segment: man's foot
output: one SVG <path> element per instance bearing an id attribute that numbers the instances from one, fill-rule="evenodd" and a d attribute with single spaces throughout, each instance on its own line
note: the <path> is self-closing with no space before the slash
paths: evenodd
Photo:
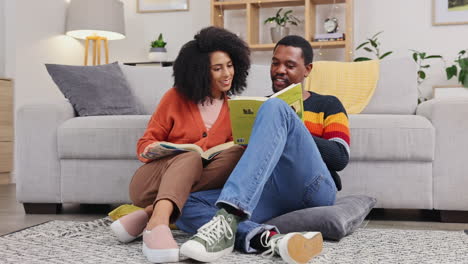
<path id="1" fill-rule="evenodd" d="M 193 259 L 203 262 L 212 262 L 232 252 L 233 251 L 238 222 L 240 221 L 240 217 L 227 213 L 225 209 L 220 209 L 217 213 L 210 221 L 201 227 L 193 237 L 182 245 L 180 250 L 181 254 Z"/>
<path id="2" fill-rule="evenodd" d="M 179 261 L 179 249 L 177 244 L 172 235 L 171 231 L 168 226 L 164 225 L 158 225 L 150 231 L 146 230 L 143 233 L 143 244 L 142 249 L 143 253 L 150 262 L 154 263 L 177 262 Z"/>
<path id="3" fill-rule="evenodd" d="M 262 241 L 264 247 L 270 248 L 261 255 L 270 256 L 277 254 L 286 262 L 290 264 L 306 263 L 319 254 L 320 254 L 323 248 L 323 239 L 320 232 L 302 232 L 300 233 L 296 232 L 285 234 L 278 234 L 268 239 L 268 231 L 264 233 L 265 237 Z M 263 240 L 267 240 L 264 244 Z"/>
<path id="4" fill-rule="evenodd" d="M 144 210 L 137 210 L 120 218 L 112 223 L 110 227 L 113 232 L 116 236 L 119 241 L 125 243 L 131 242 L 139 236 L 140 236 L 148 222 L 149 218 L 147 214 Z"/>

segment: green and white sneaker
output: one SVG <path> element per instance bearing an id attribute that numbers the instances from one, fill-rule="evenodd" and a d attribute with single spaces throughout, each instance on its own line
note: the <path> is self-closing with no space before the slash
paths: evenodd
<path id="1" fill-rule="evenodd" d="M 203 262 L 212 262 L 232 252 L 233 251 L 238 222 L 240 221 L 240 217 L 227 213 L 224 209 L 220 209 L 217 213 L 210 221 L 198 229 L 196 234 L 180 247 L 180 253 L 190 258 Z"/>
<path id="2" fill-rule="evenodd" d="M 285 262 L 290 264 L 305 263 L 309 262 L 314 257 L 320 254 L 323 248 L 323 238 L 321 232 L 296 232 L 285 234 L 278 234 L 268 239 L 269 231 L 262 233 L 261 242 L 264 247 L 269 248 L 269 249 L 261 254 L 264 256 L 268 256 L 270 257 L 276 254 L 280 256 Z"/>

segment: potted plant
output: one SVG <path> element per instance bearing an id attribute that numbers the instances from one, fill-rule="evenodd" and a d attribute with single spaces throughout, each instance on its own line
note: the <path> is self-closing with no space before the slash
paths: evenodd
<path id="1" fill-rule="evenodd" d="M 458 75 L 458 82 L 464 86 L 464 87 L 468 88 L 468 55 L 467 50 L 461 50 L 458 54 L 457 60 L 453 61 L 456 63 L 451 66 L 446 68 L 447 79 L 449 80 L 453 77 Z M 458 63 L 458 68 L 457 66 Z"/>
<path id="2" fill-rule="evenodd" d="M 276 23 L 276 26 L 271 28 L 271 37 L 273 42 L 275 43 L 277 42 L 284 37 L 288 35 L 289 35 L 289 29 L 290 28 L 286 27 L 288 23 L 297 26 L 300 21 L 300 20 L 293 15 L 292 14 L 293 10 L 288 10 L 286 11 L 281 15 L 283 8 L 280 8 L 277 12 L 275 16 L 267 18 L 264 22 L 264 24 L 269 23 Z"/>
<path id="3" fill-rule="evenodd" d="M 150 61 L 159 62 L 166 61 L 167 59 L 167 51 L 165 47 L 167 43 L 163 39 L 162 33 L 160 33 L 158 39 L 155 40 L 151 42 L 151 46 L 148 57 Z"/>
<path id="4" fill-rule="evenodd" d="M 421 103 L 427 100 L 422 94 L 422 93 L 419 87 L 420 87 L 422 83 L 426 80 L 427 75 L 425 71 L 431 67 L 431 66 L 427 60 L 432 59 L 439 59 L 443 60 L 443 57 L 440 55 L 429 55 L 425 52 L 421 52 L 416 50 L 410 50 L 413 52 L 412 56 L 414 60 L 418 67 L 417 72 L 418 94 L 418 103 Z"/>
<path id="5" fill-rule="evenodd" d="M 377 37 L 377 36 L 383 32 L 384 31 L 380 31 L 366 41 L 360 44 L 356 49 L 357 51 L 361 48 L 370 53 L 374 54 L 377 60 L 381 60 L 394 52 L 392 51 L 386 52 L 382 54 L 381 55 L 380 44 L 381 44 Z M 353 60 L 356 62 L 363 61 L 372 60 L 372 58 L 366 57 L 359 57 Z"/>

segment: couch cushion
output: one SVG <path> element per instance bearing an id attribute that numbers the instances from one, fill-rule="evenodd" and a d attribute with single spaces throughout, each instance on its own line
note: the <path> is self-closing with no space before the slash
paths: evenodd
<path id="1" fill-rule="evenodd" d="M 51 64 L 46 64 L 46 67 L 51 77 L 65 97 L 68 99 L 79 116 L 114 115 L 137 115 L 142 113 L 134 95 L 132 93 L 128 83 L 117 63 L 94 66 L 78 66 Z"/>
<path id="2" fill-rule="evenodd" d="M 332 240 L 338 240 L 351 233 L 361 226 L 364 220 L 376 203 L 376 199 L 365 195 L 352 195 L 338 198 L 333 206 L 324 206 L 302 209 L 288 213 L 267 221 L 266 223 L 277 227 L 281 233 L 285 233 L 307 231 L 320 231 L 325 239 Z"/>
<path id="3" fill-rule="evenodd" d="M 432 161 L 434 157 L 435 135 L 435 131 L 433 126 L 426 118 L 415 115 L 377 115 L 360 114 L 349 116 L 351 135 L 351 160 L 368 161 Z"/>
<path id="4" fill-rule="evenodd" d="M 127 80 L 132 91 L 135 95 L 136 99 L 143 107 L 144 114 L 152 114 L 155 110 L 157 105 L 165 92 L 173 86 L 172 67 L 148 66 L 134 66 L 120 65 L 121 68 Z"/>
<path id="5" fill-rule="evenodd" d="M 364 114 L 414 114 L 416 110 L 418 97 L 417 86 L 417 67 L 413 60 L 405 57 L 406 58 L 386 59 L 380 61 L 380 71 L 378 84 L 369 103 L 361 113 Z"/>
<path id="6" fill-rule="evenodd" d="M 70 119 L 63 123 L 58 129 L 58 150 L 60 159 L 136 159 L 136 146 L 137 142 L 144 132 L 150 117 L 149 115 L 125 116 L 106 116 L 78 117 Z"/>

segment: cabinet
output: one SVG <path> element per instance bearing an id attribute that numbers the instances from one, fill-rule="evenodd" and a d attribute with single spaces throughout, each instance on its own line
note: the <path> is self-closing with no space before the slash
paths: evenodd
<path id="1" fill-rule="evenodd" d="M 13 84 L 12 80 L 8 79 L 0 79 L 0 182 L 5 183 L 9 183 L 10 173 L 12 169 L 13 157 Z"/>
<path id="2" fill-rule="evenodd" d="M 224 27 L 224 11 L 229 10 L 246 10 L 246 41 L 250 48 L 255 51 L 270 50 L 274 48 L 275 43 L 260 43 L 259 38 L 261 23 L 263 26 L 263 21 L 260 21 L 260 10 L 263 8 L 274 8 L 300 6 L 304 6 L 304 32 L 303 37 L 311 42 L 312 48 L 344 48 L 345 61 L 351 61 L 353 56 L 352 52 L 353 46 L 353 0 L 232 0 L 228 1 L 218 0 L 211 0 L 211 24 L 220 27 Z M 345 14 L 345 40 L 339 41 L 316 42 L 312 41 L 316 31 L 316 26 L 318 22 L 316 18 L 316 11 L 317 5 L 329 5 L 334 3 L 339 4 L 344 4 L 346 9 Z"/>

